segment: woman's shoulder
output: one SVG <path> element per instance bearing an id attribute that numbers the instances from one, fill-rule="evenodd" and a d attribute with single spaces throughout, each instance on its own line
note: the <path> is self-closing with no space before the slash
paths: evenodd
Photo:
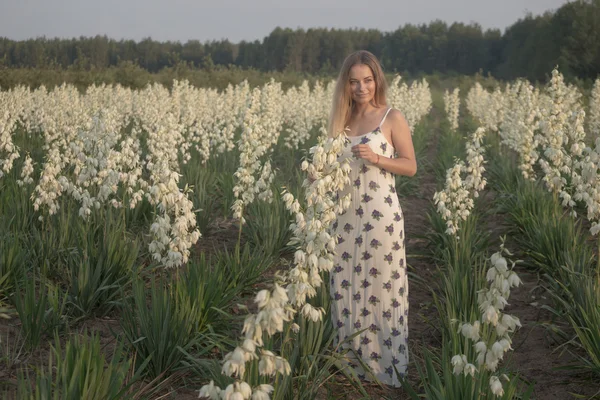
<path id="1" fill-rule="evenodd" d="M 399 123 L 405 123 L 406 119 L 403 113 L 399 110 L 395 108 L 391 107 L 390 108 L 387 118 L 392 122 Z"/>

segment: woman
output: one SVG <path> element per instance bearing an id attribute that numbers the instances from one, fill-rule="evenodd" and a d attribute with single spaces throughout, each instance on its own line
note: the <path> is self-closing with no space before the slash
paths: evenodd
<path id="1" fill-rule="evenodd" d="M 352 192 L 352 206 L 332 224 L 333 233 L 338 237 L 334 267 L 331 274 L 330 289 L 332 300 L 331 317 L 338 334 L 336 345 L 357 331 L 369 328 L 352 340 L 351 364 L 362 380 L 373 380 L 355 357 L 360 357 L 380 382 L 396 387 L 401 386 L 393 367 L 404 377 L 408 362 L 408 284 L 406 270 L 403 215 L 395 189 L 395 174 L 414 176 L 417 168 L 410 130 L 404 117 L 400 112 L 387 106 L 386 97 L 387 84 L 381 67 L 375 56 L 367 51 L 359 51 L 347 57 L 343 64 L 337 81 L 329 123 L 329 134 L 334 137 L 345 129 L 347 136 L 346 146 L 340 159 L 351 158 L 351 183 L 340 196 Z"/>

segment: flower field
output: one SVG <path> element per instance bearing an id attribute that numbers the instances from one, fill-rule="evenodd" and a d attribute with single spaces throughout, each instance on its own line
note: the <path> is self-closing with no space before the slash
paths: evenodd
<path id="1" fill-rule="evenodd" d="M 569 398 L 573 393 L 587 398 L 600 394 L 600 240 L 600 82 L 588 93 L 565 83 L 557 70 L 548 84 L 538 88 L 523 80 L 501 85 L 488 79 L 445 87 L 430 87 L 426 79 L 407 84 L 398 76 L 390 84 L 388 103 L 403 112 L 411 127 L 419 171 L 414 177 L 396 177 L 396 188 L 405 211 L 411 316 L 409 322 L 411 361 L 404 389 L 389 389 L 362 382 L 344 366 L 345 353 L 332 345 L 336 332 L 327 317 L 330 303 L 327 285 L 337 242 L 329 230 L 337 215 L 348 208 L 349 200 L 338 195 L 348 182 L 349 164 L 338 160 L 345 138 L 328 139 L 324 129 L 331 104 L 333 82 L 306 83 L 284 90 L 276 80 L 253 88 L 246 81 L 222 91 L 191 86 L 187 81 L 176 81 L 168 88 L 156 83 L 138 91 L 118 86 L 90 86 L 82 93 L 70 85 L 32 90 L 22 86 L 0 93 L 0 389 L 5 397 L 23 399 L 155 399 L 162 398 L 269 399 L 409 398 L 458 399 Z"/>

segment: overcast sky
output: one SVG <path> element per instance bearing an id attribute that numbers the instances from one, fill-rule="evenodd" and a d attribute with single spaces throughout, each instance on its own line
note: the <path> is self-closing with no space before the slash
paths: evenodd
<path id="1" fill-rule="evenodd" d="M 213 1 L 197 0 L 14 0 L 0 0 L 0 36 L 16 40 L 21 40 L 40 36 L 69 38 L 73 37 L 103 35 L 116 39 L 133 39 L 138 41 L 146 37 L 161 41 L 171 40 L 184 42 L 193 39 L 202 41 L 226 38 L 235 43 L 244 40 L 250 41 L 264 38 L 276 27 L 305 28 L 316 27 L 339 28 L 375 28 L 385 32 L 392 31 L 407 23 L 419 24 L 438 19 L 448 22 L 477 22 L 484 28 L 498 28 L 502 31 L 530 11 L 534 15 L 558 8 L 569 0 L 347 0 L 343 1 L 325 0 L 217 0 Z"/>

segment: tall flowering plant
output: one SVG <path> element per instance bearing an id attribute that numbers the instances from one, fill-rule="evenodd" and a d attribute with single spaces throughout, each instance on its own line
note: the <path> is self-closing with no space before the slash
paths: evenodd
<path id="1" fill-rule="evenodd" d="M 63 174 L 63 170 L 72 163 L 78 162 L 70 144 L 75 142 L 79 128 L 84 126 L 85 115 L 81 102 L 81 97 L 74 87 L 62 85 L 46 96 L 41 109 L 36 115 L 39 128 L 43 135 L 44 143 L 43 148 L 46 152 L 39 179 L 32 195 L 34 210 L 46 210 L 50 216 L 54 214 L 60 209 L 59 199 L 67 188 L 69 183 L 67 178 Z"/>
<path id="2" fill-rule="evenodd" d="M 493 132 L 497 132 L 500 124 L 504 117 L 505 105 L 505 97 L 503 92 L 498 87 L 491 93 L 488 92 L 477 82 L 474 86 L 468 93 L 466 99 L 466 105 L 469 112 L 487 129 Z"/>
<path id="3" fill-rule="evenodd" d="M 325 123 L 325 120 L 320 113 L 324 108 L 328 110 L 331 106 L 331 100 L 324 97 L 325 92 L 321 83 L 317 81 L 313 90 L 309 88 L 308 81 L 304 81 L 299 88 L 292 87 L 286 92 L 285 99 L 285 106 L 283 111 L 286 115 L 286 123 L 288 126 L 288 132 L 284 139 L 285 146 L 290 149 L 296 149 L 310 138 L 310 133 L 314 126 Z"/>
<path id="4" fill-rule="evenodd" d="M 600 232 L 600 138 L 596 138 L 594 146 L 585 146 L 581 157 L 576 161 L 574 170 L 579 172 L 574 174 L 573 185 L 575 188 L 575 193 L 573 197 L 574 201 L 583 201 L 586 206 L 587 214 L 586 216 L 591 225 L 590 232 L 593 236 L 597 236 L 597 247 L 600 251 L 600 235 L 597 234 Z M 596 274 L 597 274 L 596 281 L 600 287 L 600 255 L 597 259 Z"/>
<path id="5" fill-rule="evenodd" d="M 528 81 L 520 80 L 515 83 L 507 87 L 506 100 L 506 108 L 502 122 L 500 124 L 500 135 L 502 138 L 502 143 L 515 151 L 519 156 L 519 167 L 524 178 L 533 181 L 537 178 L 534 170 L 534 166 L 538 161 L 540 155 L 538 150 L 539 144 L 538 131 L 541 114 L 539 107 L 539 103 L 540 95 L 539 90 L 534 88 Z"/>
<path id="6" fill-rule="evenodd" d="M 451 131 L 457 131 L 459 124 L 458 119 L 459 121 L 460 97 L 459 99 L 460 88 L 455 88 L 451 93 L 447 89 L 444 94 L 444 103 L 446 115 L 450 124 Z"/>
<path id="7" fill-rule="evenodd" d="M 572 176 L 575 172 L 574 167 L 577 158 L 581 155 L 583 148 L 582 142 L 585 136 L 583 125 L 585 114 L 579 102 L 581 95 L 576 88 L 565 84 L 562 76 L 556 68 L 552 72 L 552 77 L 546 89 L 546 95 L 542 100 L 541 105 L 543 117 L 540 122 L 540 130 L 539 141 L 543 149 L 543 157 L 538 160 L 544 174 L 543 180 L 548 190 L 562 199 L 563 206 L 573 207 L 575 203 L 572 199 L 569 188 L 567 178 Z"/>
<path id="8" fill-rule="evenodd" d="M 316 288 L 322 284 L 320 272 L 325 271 L 330 271 L 333 266 L 333 260 L 336 242 L 329 232 L 329 228 L 338 215 L 350 206 L 350 194 L 340 198 L 339 194 L 349 182 L 350 165 L 346 160 L 338 160 L 346 139 L 345 135 L 341 135 L 334 139 L 326 140 L 322 135 L 319 145 L 311 148 L 312 162 L 304 161 L 301 168 L 308 173 L 309 178 L 304 181 L 306 205 L 307 209 L 302 212 L 298 201 L 289 193 L 284 193 L 284 200 L 289 210 L 295 214 L 296 221 L 290 227 L 293 231 L 293 237 L 290 244 L 298 247 L 294 257 L 294 267 L 288 273 L 290 301 L 297 308 L 301 307 L 304 315 L 316 321 L 321 319 L 321 312 L 317 312 L 306 301 L 307 297 L 313 297 L 316 293 Z"/>
<path id="9" fill-rule="evenodd" d="M 390 84 L 388 96 L 390 106 L 399 109 L 405 116 L 411 132 L 414 132 L 414 128 L 423 117 L 429 113 L 432 107 L 432 98 L 428 83 L 425 79 L 419 82 L 415 81 L 409 86 L 404 82 L 401 83 L 401 78 L 398 74 Z"/>
<path id="10" fill-rule="evenodd" d="M 19 121 L 28 108 L 28 104 L 32 101 L 29 89 L 19 86 L 6 92 L 0 92 L 0 178 L 11 171 L 14 161 L 20 157 L 19 150 L 14 144 L 12 137 Z"/>
<path id="11" fill-rule="evenodd" d="M 185 127 L 180 117 L 180 108 L 177 103 L 177 90 L 171 95 L 162 86 L 154 85 L 135 96 L 135 115 L 140 125 L 148 134 L 147 141 L 148 151 L 144 168 L 149 172 L 149 177 L 145 197 L 156 209 L 155 219 L 151 226 L 152 241 L 149 246 L 152 257 L 166 267 L 175 267 L 187 262 L 192 245 L 197 242 L 201 235 L 196 226 L 196 218 L 193 209 L 193 203 L 189 197 L 190 188 L 179 189 L 180 168 L 178 155 L 185 138 L 183 134 Z"/>
<path id="12" fill-rule="evenodd" d="M 506 352 L 511 349 L 511 337 L 517 327 L 521 327 L 520 320 L 516 317 L 503 312 L 513 287 L 518 287 L 522 282 L 514 271 L 514 267 L 519 261 L 512 261 L 509 269 L 507 260 L 502 254 L 513 255 L 504 246 L 503 238 L 500 251 L 493 254 L 490 259 L 492 265 L 487 272 L 486 278 L 490 286 L 478 291 L 478 303 L 481 316 L 477 321 L 464 323 L 459 321 L 458 333 L 463 335 L 472 345 L 477 355 L 475 359 L 470 360 L 466 354 L 456 354 L 451 360 L 454 374 L 470 376 L 477 380 L 489 382 L 489 387 L 492 394 L 498 397 L 503 396 L 504 390 L 501 379 L 510 380 L 504 373 L 500 377 L 495 373 Z"/>
<path id="13" fill-rule="evenodd" d="M 233 150 L 236 146 L 234 139 L 235 133 L 239 127 L 242 127 L 251 94 L 250 87 L 246 79 L 234 87 L 230 83 L 225 92 L 217 96 L 212 104 L 211 112 L 214 116 L 211 123 L 207 124 L 206 129 L 209 134 L 211 142 L 211 149 L 218 153 L 221 153 Z"/>
<path id="14" fill-rule="evenodd" d="M 308 176 L 304 181 L 306 209 L 302 210 L 298 201 L 290 192 L 285 192 L 283 198 L 287 207 L 295 216 L 295 221 L 290 227 L 293 232 L 293 238 L 290 243 L 297 246 L 293 268 L 285 274 L 277 275 L 271 289 L 261 290 L 254 299 L 258 307 L 257 313 L 248 315 L 245 320 L 242 332 L 244 335 L 242 344 L 225 356 L 221 373 L 235 378 L 235 382 L 224 389 L 215 386 L 213 381 L 201 388 L 199 397 L 208 397 L 212 399 L 250 399 L 255 400 L 270 399 L 269 395 L 275 388 L 269 384 L 263 384 L 253 387 L 245 380 L 249 377 L 245 375 L 247 362 L 258 361 L 258 371 L 261 376 L 290 375 L 291 368 L 287 359 L 264 347 L 263 335 L 270 337 L 277 333 L 284 331 L 286 325 L 295 332 L 299 332 L 299 324 L 290 323 L 298 312 L 314 321 L 322 320 L 324 310 L 312 306 L 305 301 L 316 295 L 316 288 L 322 284 L 321 272 L 328 271 L 333 267 L 333 260 L 336 242 L 329 232 L 332 223 L 350 204 L 349 194 L 341 199 L 338 193 L 349 183 L 349 162 L 339 159 L 346 139 L 345 134 L 328 140 L 324 133 L 319 139 L 319 143 L 310 150 L 312 157 L 311 162 L 306 161 L 302 163 L 302 170 L 307 172 Z"/>
<path id="15" fill-rule="evenodd" d="M 480 191 L 484 189 L 487 181 L 483 176 L 484 169 L 484 149 L 482 142 L 485 131 L 484 127 L 479 127 L 466 143 L 467 159 L 466 163 L 459 159 L 453 167 L 447 170 L 446 183 L 443 190 L 435 193 L 433 198 L 439 213 L 446 222 L 447 228 L 446 233 L 459 239 L 458 231 L 460 226 L 460 222 L 467 219 L 471 212 L 474 206 L 474 198 L 477 198 Z M 465 177 L 463 180 L 463 173 Z"/>
<path id="16" fill-rule="evenodd" d="M 589 105 L 589 114 L 588 125 L 590 133 L 592 138 L 596 138 L 600 136 L 600 77 L 595 82 L 591 93 Z"/>
<path id="17" fill-rule="evenodd" d="M 584 153 L 580 160 L 576 163 L 581 172 L 580 179 L 574 182 L 577 190 L 573 199 L 583 201 L 587 207 L 587 218 L 591 223 L 590 231 L 593 235 L 597 235 L 600 230 L 600 138 L 597 138 L 594 146 L 585 146 Z"/>
<path id="18" fill-rule="evenodd" d="M 240 165 L 234 175 L 236 179 L 236 184 L 233 189 L 236 200 L 232 207 L 234 217 L 240 219 L 240 228 L 245 221 L 243 216 L 244 208 L 254 201 L 257 195 L 259 199 L 269 201 L 272 195 L 270 185 L 273 179 L 273 173 L 269 160 L 265 161 L 261 166 L 261 160 L 271 149 L 277 141 L 283 124 L 282 109 L 282 99 L 281 84 L 270 81 L 263 89 L 255 88 L 250 95 L 249 105 L 244 118 L 242 135 L 239 142 L 240 154 Z"/>

